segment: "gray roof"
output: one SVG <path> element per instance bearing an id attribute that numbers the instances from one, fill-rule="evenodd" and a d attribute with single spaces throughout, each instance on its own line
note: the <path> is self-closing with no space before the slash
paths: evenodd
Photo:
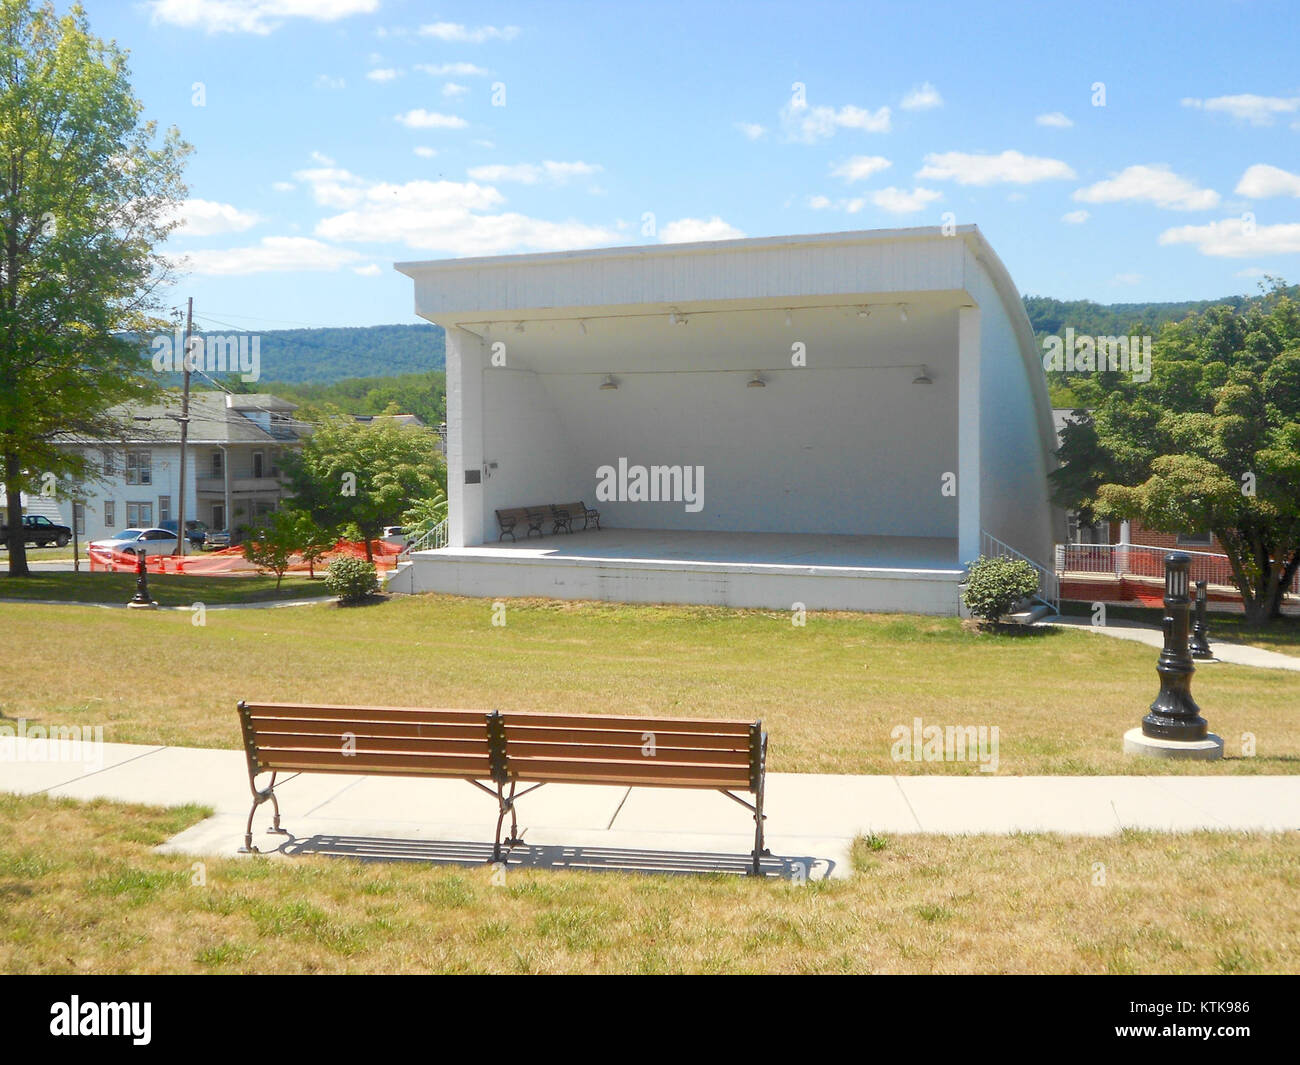
<path id="1" fill-rule="evenodd" d="M 307 428 L 292 417 L 297 405 L 270 394 L 232 395 L 222 392 L 191 392 L 189 403 L 188 442 L 192 444 L 285 443 L 296 441 L 307 435 Z M 112 415 L 139 427 L 127 435 L 125 442 L 158 444 L 179 443 L 181 400 L 180 392 L 171 390 L 159 402 L 144 404 L 123 404 L 110 410 Z M 269 421 L 269 429 L 257 423 L 255 416 Z M 123 440 L 111 440 L 104 443 L 121 443 Z"/>

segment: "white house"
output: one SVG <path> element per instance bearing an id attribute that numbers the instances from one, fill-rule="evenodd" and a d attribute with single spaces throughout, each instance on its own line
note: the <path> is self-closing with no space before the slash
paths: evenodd
<path id="1" fill-rule="evenodd" d="M 302 429 L 292 416 L 297 405 L 268 394 L 234 395 L 218 392 L 195 392 L 189 397 L 185 521 L 200 520 L 216 531 L 249 523 L 273 510 L 288 493 L 279 462 L 286 450 L 301 446 Z M 162 403 L 122 407 L 114 413 L 139 427 L 125 439 L 81 441 L 65 445 L 86 451 L 101 475 L 83 488 L 84 504 L 77 504 L 77 534 L 89 541 L 128 527 L 146 527 L 177 519 L 180 485 L 180 397 L 170 393 Z M 63 524 L 73 525 L 73 503 L 63 499 L 59 505 Z"/>
<path id="2" fill-rule="evenodd" d="M 1017 289 L 977 226 L 840 233 L 397 264 L 414 282 L 416 312 L 447 332 L 449 511 L 446 549 L 417 552 L 393 579 L 396 590 L 790 607 L 956 613 L 963 566 L 981 554 L 1016 552 L 1047 566 L 1065 525 L 1046 493 L 1056 440 L 1042 367 Z M 601 511 L 601 529 L 527 537 L 501 542 L 496 510 L 580 501 Z"/>

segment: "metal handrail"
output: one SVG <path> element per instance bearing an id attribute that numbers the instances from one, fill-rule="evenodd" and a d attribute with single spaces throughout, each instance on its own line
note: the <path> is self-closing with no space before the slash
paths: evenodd
<path id="1" fill-rule="evenodd" d="M 1057 573 L 1025 555 L 1021 552 L 981 529 L 981 555 L 988 558 L 1007 557 L 1024 561 L 1034 568 L 1039 578 L 1038 592 L 1034 597 L 1058 613 L 1060 604 L 1060 582 Z"/>
<path id="2" fill-rule="evenodd" d="M 447 537 L 448 519 L 444 518 L 442 521 L 432 527 L 419 537 L 407 544 L 397 556 L 401 558 L 416 550 L 436 550 L 447 546 Z"/>
<path id="3" fill-rule="evenodd" d="M 1138 544 L 1057 544 L 1054 553 L 1057 573 L 1102 574 L 1162 579 L 1164 574 L 1164 557 L 1173 550 L 1191 556 L 1190 579 L 1234 588 L 1237 582 L 1226 554 Z M 1300 594 L 1300 571 L 1287 586 L 1291 594 Z"/>

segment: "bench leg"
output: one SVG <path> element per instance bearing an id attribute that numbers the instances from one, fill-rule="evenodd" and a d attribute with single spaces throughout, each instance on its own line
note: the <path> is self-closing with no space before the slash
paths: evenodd
<path id="1" fill-rule="evenodd" d="M 508 811 L 511 818 L 511 829 L 510 836 L 503 842 L 508 846 L 512 847 L 522 844 L 523 840 L 518 837 L 515 800 L 516 781 L 511 781 L 509 793 L 505 792 L 503 785 L 498 784 L 499 817 L 497 822 L 493 853 L 491 861 L 495 863 L 501 860 L 501 850 L 502 844 L 501 833 L 505 817 Z"/>
<path id="2" fill-rule="evenodd" d="M 764 826 L 765 816 L 763 812 L 763 786 L 761 782 L 756 795 L 754 818 L 756 826 L 755 831 L 755 845 L 752 857 L 753 858 L 751 875 L 761 875 L 760 865 L 762 856 L 770 855 L 770 851 L 764 847 Z"/>
<path id="3" fill-rule="evenodd" d="M 273 771 L 269 785 L 264 789 L 258 790 L 250 777 L 250 785 L 253 795 L 253 801 L 246 827 L 244 845 L 238 853 L 262 853 L 252 843 L 252 825 L 258 806 L 269 800 L 273 807 L 273 823 L 267 834 L 289 835 L 288 831 L 281 829 L 278 799 L 274 793 L 277 774 Z"/>

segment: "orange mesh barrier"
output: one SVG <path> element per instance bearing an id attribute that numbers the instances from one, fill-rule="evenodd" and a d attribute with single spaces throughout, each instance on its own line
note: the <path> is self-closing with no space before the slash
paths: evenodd
<path id="1" fill-rule="evenodd" d="M 172 555 L 154 555 L 146 557 L 146 570 L 151 574 L 180 574 L 200 576 L 250 576 L 265 572 L 245 558 L 239 546 L 225 549 L 182 556 Z M 90 572 L 137 572 L 137 563 L 135 555 L 111 549 L 88 547 L 87 554 Z M 334 558 L 345 557 L 365 558 L 365 546 L 360 542 L 339 540 L 324 557 L 313 563 L 317 572 L 323 572 Z M 392 569 L 402 548 L 384 541 L 371 541 L 373 561 L 378 570 Z M 295 554 L 285 572 L 306 573 L 312 568 Z"/>

